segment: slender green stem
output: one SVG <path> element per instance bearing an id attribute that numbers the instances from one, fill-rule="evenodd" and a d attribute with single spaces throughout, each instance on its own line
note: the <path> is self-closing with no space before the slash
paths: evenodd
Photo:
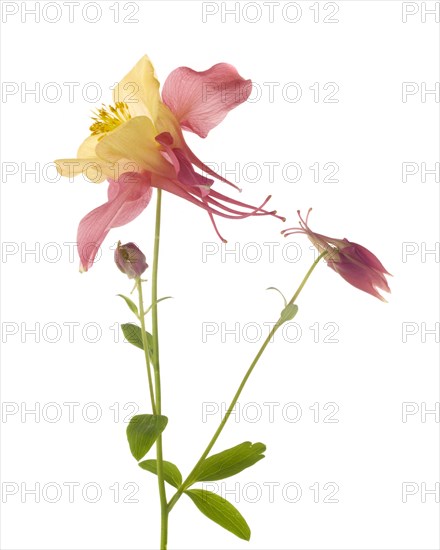
<path id="1" fill-rule="evenodd" d="M 159 365 L 158 322 L 157 298 L 158 264 L 160 237 L 161 213 L 161 207 L 162 193 L 161 189 L 157 189 L 156 220 L 155 227 L 154 250 L 153 255 L 152 278 L 152 330 L 153 342 L 154 364 L 155 370 L 160 371 Z M 159 395 L 159 414 L 160 412 L 160 405 L 161 399 Z M 159 388 L 160 386 L 160 376 L 159 378 Z"/>
<path id="2" fill-rule="evenodd" d="M 148 341 L 145 326 L 145 320 L 144 305 L 142 287 L 142 282 L 140 276 L 136 281 L 136 286 L 138 291 L 139 305 L 139 318 L 141 325 L 142 339 L 144 352 L 146 363 L 148 379 L 150 397 L 152 408 L 153 414 L 156 415 L 156 407 L 151 370 Z"/>
<path id="3" fill-rule="evenodd" d="M 287 305 L 293 304 L 296 300 L 307 282 L 310 276 L 320 261 L 320 260 L 329 252 L 325 250 L 318 256 L 309 269 L 298 288 L 291 299 L 288 303 Z"/>
<path id="4" fill-rule="evenodd" d="M 225 426 L 249 378 L 263 353 L 277 331 L 284 322 L 280 318 L 275 324 L 256 355 L 239 386 L 226 412 L 217 429 L 205 450 L 192 470 L 180 487 L 171 499 L 168 505 L 168 512 L 170 512 L 182 494 L 195 480 L 199 467 L 206 458 L 219 437 Z M 293 304 L 295 302 L 310 276 L 317 265 L 327 252 L 325 250 L 313 263 L 292 298 L 287 305 Z"/>
<path id="5" fill-rule="evenodd" d="M 158 311 L 157 307 L 158 303 L 157 283 L 158 279 L 158 267 L 160 236 L 161 212 L 161 205 L 162 193 L 160 189 L 157 189 L 156 218 L 152 276 L 152 326 L 153 348 L 153 361 L 155 384 L 156 408 L 156 414 L 160 416 L 162 408 L 160 370 L 159 353 L 158 318 Z M 161 527 L 160 550 L 166 550 L 167 544 L 168 518 L 168 513 L 167 500 L 165 488 L 163 465 L 162 434 L 156 439 L 156 447 L 157 469 L 161 514 Z"/>
<path id="6" fill-rule="evenodd" d="M 197 472 L 201 464 L 206 458 L 219 437 L 229 418 L 247 381 L 261 356 L 280 325 L 278 321 L 271 330 L 247 371 L 224 416 L 221 422 L 205 450 L 196 464 L 186 479 L 181 486 L 173 496 L 168 505 L 168 512 L 172 509 L 184 491 L 195 481 Z"/>

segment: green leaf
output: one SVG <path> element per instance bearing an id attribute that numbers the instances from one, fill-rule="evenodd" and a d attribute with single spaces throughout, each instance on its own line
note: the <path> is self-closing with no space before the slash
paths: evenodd
<path id="1" fill-rule="evenodd" d="M 285 307 L 287 305 L 287 301 L 284 295 L 278 288 L 274 287 L 269 287 L 265 290 L 274 290 L 278 292 L 281 296 L 283 299 Z"/>
<path id="2" fill-rule="evenodd" d="M 163 468 L 164 478 L 166 482 L 178 489 L 182 483 L 182 476 L 177 466 L 172 463 L 168 461 L 163 461 Z M 146 460 L 138 464 L 143 469 L 157 475 L 157 460 Z"/>
<path id="3" fill-rule="evenodd" d="M 136 305 L 131 299 L 124 295 L 120 294 L 116 295 L 124 299 L 126 303 L 132 312 L 138 317 L 138 309 Z"/>
<path id="4" fill-rule="evenodd" d="M 122 331 L 126 340 L 133 345 L 143 350 L 142 331 L 140 327 L 131 323 L 121 324 Z M 150 357 L 154 356 L 153 355 L 153 339 L 150 333 L 146 332 L 149 351 Z"/>
<path id="5" fill-rule="evenodd" d="M 289 304 L 282 310 L 281 314 L 280 319 L 282 323 L 284 323 L 293 319 L 296 315 L 298 311 L 298 306 L 295 304 Z"/>
<path id="6" fill-rule="evenodd" d="M 138 460 L 142 459 L 153 445 L 158 437 L 163 431 L 167 425 L 168 419 L 166 416 L 158 415 L 143 414 L 132 417 L 127 428 L 127 437 L 132 455 Z"/>
<path id="7" fill-rule="evenodd" d="M 249 526 L 241 514 L 231 503 L 214 493 L 205 490 L 195 489 L 184 491 L 191 499 L 200 511 L 207 517 L 235 535 L 240 538 L 249 541 L 251 533 Z"/>
<path id="8" fill-rule="evenodd" d="M 156 304 L 160 303 L 160 302 L 168 299 L 172 299 L 174 297 L 170 296 L 166 296 L 159 299 L 155 302 Z M 152 308 L 153 306 L 153 304 L 151 304 L 144 313 L 144 315 L 147 315 Z"/>
<path id="9" fill-rule="evenodd" d="M 264 458 L 264 453 L 266 449 L 265 445 L 261 443 L 244 442 L 243 443 L 214 455 L 204 460 L 196 474 L 194 481 L 214 481 L 226 478 L 235 475 Z"/>
<path id="10" fill-rule="evenodd" d="M 140 327 L 132 323 L 121 324 L 122 331 L 126 340 L 133 345 L 143 350 L 142 332 Z"/>
<path id="11" fill-rule="evenodd" d="M 146 332 L 147 338 L 147 342 L 151 358 L 153 355 L 153 339 L 152 335 L 148 332 Z"/>

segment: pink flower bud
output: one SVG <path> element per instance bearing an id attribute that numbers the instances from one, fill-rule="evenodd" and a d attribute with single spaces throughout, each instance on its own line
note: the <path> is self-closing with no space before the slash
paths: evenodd
<path id="1" fill-rule="evenodd" d="M 324 258 L 328 266 L 340 275 L 345 280 L 353 286 L 376 297 L 382 301 L 386 301 L 378 291 L 391 292 L 386 280 L 385 275 L 390 275 L 376 256 L 367 249 L 359 244 L 348 241 L 346 238 L 340 239 L 331 238 L 321 234 L 313 232 L 308 225 L 308 219 L 311 209 L 310 209 L 304 222 L 299 211 L 300 227 L 287 229 L 282 232 L 285 236 L 297 233 L 305 234 L 320 253 L 327 252 Z"/>
<path id="2" fill-rule="evenodd" d="M 148 267 L 145 256 L 139 248 L 133 243 L 128 243 L 123 246 L 119 240 L 114 256 L 115 262 L 120 271 L 125 274 L 131 279 L 140 277 Z"/>

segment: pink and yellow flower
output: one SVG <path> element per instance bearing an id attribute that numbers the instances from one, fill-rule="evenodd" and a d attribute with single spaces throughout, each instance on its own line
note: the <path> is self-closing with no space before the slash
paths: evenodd
<path id="1" fill-rule="evenodd" d="M 364 247 L 356 243 L 351 242 L 346 239 L 335 239 L 312 231 L 308 225 L 308 220 L 311 209 L 309 209 L 306 219 L 304 221 L 299 211 L 300 227 L 286 229 L 281 233 L 287 236 L 294 234 L 305 234 L 320 253 L 326 252 L 324 259 L 329 267 L 339 274 L 342 278 L 355 287 L 374 296 L 382 301 L 387 302 L 377 290 L 391 292 L 386 280 L 385 275 L 390 275 L 376 256 Z"/>
<path id="2" fill-rule="evenodd" d="M 232 219 L 240 219 L 251 216 L 270 215 L 280 218 L 275 212 L 263 209 L 270 197 L 257 207 L 235 200 L 213 189 L 213 177 L 238 189 L 235 185 L 216 173 L 197 158 L 185 142 L 182 130 L 191 131 L 203 138 L 224 119 L 228 112 L 248 99 L 251 89 L 251 81 L 243 79 L 233 66 L 223 63 L 215 65 L 206 71 L 200 72 L 184 67 L 174 70 L 165 81 L 161 97 L 158 83 L 151 61 L 145 55 L 113 90 L 114 105 L 108 108 L 104 106 L 96 112 L 90 127 L 91 135 L 80 145 L 77 159 L 61 159 L 56 161 L 58 171 L 64 176 L 70 177 L 82 174 L 97 182 L 109 179 L 108 202 L 89 213 L 80 223 L 77 238 L 82 270 L 86 271 L 93 263 L 97 251 L 110 229 L 128 223 L 140 214 L 148 205 L 154 187 L 170 192 L 205 210 L 209 215 L 217 233 L 222 240 L 214 219 L 215 215 Z M 204 173 L 196 172 L 195 167 Z"/>

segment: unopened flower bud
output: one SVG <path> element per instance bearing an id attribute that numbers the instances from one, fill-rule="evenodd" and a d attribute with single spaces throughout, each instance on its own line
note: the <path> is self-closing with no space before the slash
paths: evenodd
<path id="1" fill-rule="evenodd" d="M 122 245 L 119 240 L 114 256 L 115 262 L 120 271 L 125 274 L 131 279 L 140 277 L 148 267 L 145 256 L 139 248 L 133 243 L 129 243 Z"/>
<path id="2" fill-rule="evenodd" d="M 282 232 L 285 236 L 297 233 L 305 234 L 317 249 L 321 253 L 326 252 L 325 260 L 328 266 L 332 269 L 351 285 L 383 301 L 386 301 L 379 291 L 391 292 L 385 276 L 390 274 L 375 255 L 363 246 L 352 242 L 345 238 L 341 239 L 332 238 L 312 231 L 308 225 L 308 219 L 311 209 L 310 209 L 305 220 L 301 216 L 300 212 L 298 212 L 300 219 L 300 227 L 296 227 L 287 229 Z"/>

